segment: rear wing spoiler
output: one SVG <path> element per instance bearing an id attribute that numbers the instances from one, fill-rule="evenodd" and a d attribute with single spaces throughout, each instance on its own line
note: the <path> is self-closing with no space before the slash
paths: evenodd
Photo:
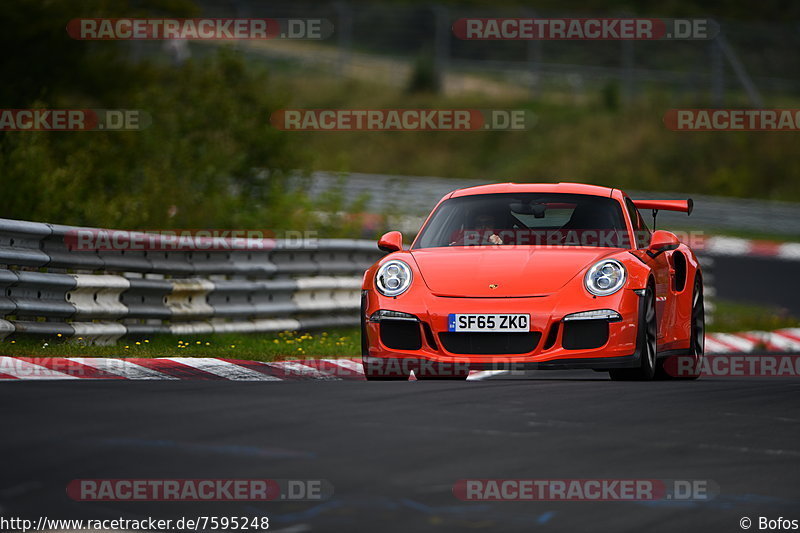
<path id="1" fill-rule="evenodd" d="M 656 211 L 661 210 L 684 212 L 688 215 L 691 215 L 693 208 L 693 202 L 691 198 L 686 200 L 632 200 L 635 206 L 640 209 L 652 209 Z"/>

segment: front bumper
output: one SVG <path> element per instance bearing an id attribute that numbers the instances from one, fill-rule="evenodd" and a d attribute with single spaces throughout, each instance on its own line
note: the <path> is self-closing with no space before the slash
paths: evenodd
<path id="1" fill-rule="evenodd" d="M 641 363 L 637 346 L 640 295 L 630 289 L 624 289 L 611 296 L 597 298 L 584 293 L 515 298 L 464 298 L 440 297 L 427 293 L 417 294 L 410 298 L 387 298 L 371 290 L 364 291 L 364 362 L 377 362 L 388 359 L 401 359 L 407 365 L 435 363 L 467 365 L 471 369 L 525 370 L 530 369 L 607 369 L 636 367 Z M 470 343 L 452 342 L 454 335 L 470 335 L 448 332 L 448 317 L 449 313 L 529 313 L 531 335 L 527 338 L 528 346 L 520 348 L 519 336 L 511 342 L 502 336 L 521 334 L 481 333 L 479 353 L 470 352 L 471 348 L 463 349 Z M 622 319 L 612 320 L 605 319 L 581 321 L 581 329 L 571 325 L 579 322 L 565 322 L 564 317 L 571 314 L 598 309 L 609 309 L 617 312 Z M 377 310 L 390 310 L 412 315 L 416 321 L 404 320 L 401 328 L 393 328 L 398 323 L 389 318 L 373 323 L 369 319 Z M 386 336 L 387 329 L 380 330 L 389 321 L 395 336 Z M 497 353 L 487 353 L 487 346 L 497 345 Z M 593 342 L 603 332 L 602 344 Z M 396 339 L 405 339 L 413 341 L 406 345 Z"/>

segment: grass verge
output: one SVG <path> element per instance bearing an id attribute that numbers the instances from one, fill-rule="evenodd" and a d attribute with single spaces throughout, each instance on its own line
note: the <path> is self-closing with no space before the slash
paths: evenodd
<path id="1" fill-rule="evenodd" d="M 97 357 L 139 357 L 143 358 L 166 357 L 206 357 L 269 361 L 289 359 L 352 357 L 360 355 L 360 340 L 358 328 L 348 329 L 339 329 L 323 332 L 284 332 L 260 335 L 220 334 L 197 336 L 157 336 L 137 341 L 123 339 L 114 346 L 96 346 L 74 339 L 63 341 L 25 339 L 21 340 L 0 342 L 0 354 L 10 356 Z"/>
<path id="2" fill-rule="evenodd" d="M 714 312 L 714 323 L 708 325 L 708 332 L 736 332 L 757 330 L 762 331 L 771 331 L 777 329 L 800 326 L 800 320 L 790 315 L 786 310 L 779 307 L 746 303 L 740 303 L 723 300 L 713 300 L 716 308 Z"/>

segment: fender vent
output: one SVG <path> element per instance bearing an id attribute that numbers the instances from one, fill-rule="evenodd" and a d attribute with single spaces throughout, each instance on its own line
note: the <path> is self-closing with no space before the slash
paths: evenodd
<path id="1" fill-rule="evenodd" d="M 675 292 L 680 292 L 684 290 L 686 284 L 687 274 L 687 262 L 683 253 L 679 252 L 674 252 L 671 257 L 672 265 L 675 271 L 674 282 L 674 286 L 673 288 Z"/>

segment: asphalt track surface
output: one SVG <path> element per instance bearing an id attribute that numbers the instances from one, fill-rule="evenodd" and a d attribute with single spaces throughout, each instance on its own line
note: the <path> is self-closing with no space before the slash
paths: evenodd
<path id="1" fill-rule="evenodd" d="M 0 391 L 2 417 L 0 502 L 2 516 L 96 519 L 193 516 L 269 516 L 272 531 L 740 531 L 739 519 L 748 515 L 757 531 L 757 517 L 800 519 L 800 384 L 796 379 L 774 378 L 704 379 L 694 382 L 621 383 L 590 371 L 551 371 L 532 374 L 523 379 L 493 379 L 477 382 L 359 382 L 355 381 L 237 382 L 141 382 L 99 381 L 2 383 Z M 326 502 L 207 503 L 75 502 L 64 494 L 67 482 L 81 478 L 327 478 L 335 487 L 335 495 Z M 716 481 L 721 492 L 714 499 L 698 502 L 462 502 L 451 493 L 454 482 L 464 478 L 609 479 L 700 479 Z"/>

